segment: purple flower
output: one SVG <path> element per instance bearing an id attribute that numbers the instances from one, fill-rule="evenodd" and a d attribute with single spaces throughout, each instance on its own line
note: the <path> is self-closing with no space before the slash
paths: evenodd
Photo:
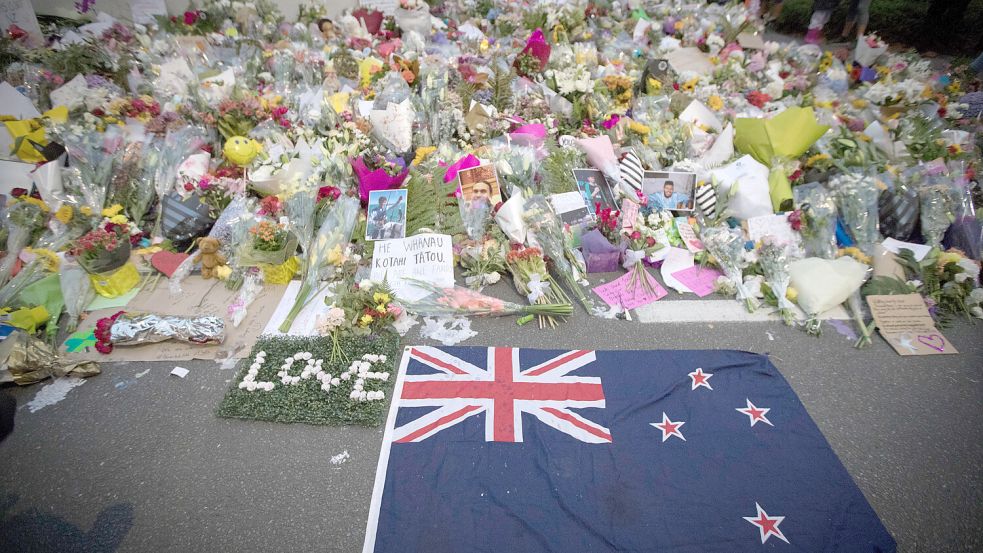
<path id="1" fill-rule="evenodd" d="M 79 14 L 85 14 L 89 12 L 96 3 L 96 0 L 80 0 L 75 2 L 74 6 Z"/>

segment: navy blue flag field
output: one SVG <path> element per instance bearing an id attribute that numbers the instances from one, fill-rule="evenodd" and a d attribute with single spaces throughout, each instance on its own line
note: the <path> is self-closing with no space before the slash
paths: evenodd
<path id="1" fill-rule="evenodd" d="M 894 542 L 784 378 L 765 356 L 735 351 L 552 351 L 508 348 L 412 347 L 404 351 L 385 433 L 366 533 L 364 553 L 425 552 L 429 553 L 502 552 L 742 552 L 746 551 L 843 552 L 895 552 Z"/>

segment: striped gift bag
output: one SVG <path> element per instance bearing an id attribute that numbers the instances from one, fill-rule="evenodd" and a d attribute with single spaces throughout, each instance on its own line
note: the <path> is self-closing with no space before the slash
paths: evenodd
<path id="1" fill-rule="evenodd" d="M 167 238 L 178 244 L 184 243 L 185 245 L 198 236 L 204 236 L 210 229 L 215 221 L 211 216 L 209 206 L 200 201 L 197 195 L 192 195 L 185 199 L 175 192 L 171 192 L 162 198 L 160 210 L 162 210 L 161 227 L 162 234 Z"/>
<path id="2" fill-rule="evenodd" d="M 621 181 L 635 190 L 641 190 L 642 179 L 644 170 L 640 158 L 633 152 L 629 151 L 622 156 L 620 163 L 620 171 Z"/>
<path id="3" fill-rule="evenodd" d="M 695 196 L 695 202 L 697 206 L 708 219 L 715 219 L 717 215 L 716 202 L 717 204 L 716 194 L 713 186 L 708 182 L 696 189 Z"/>
<path id="4" fill-rule="evenodd" d="M 907 242 L 914 234 L 920 215 L 920 204 L 918 194 L 915 190 L 904 188 L 892 190 L 883 190 L 878 199 L 878 207 L 881 233 L 885 236 Z"/>

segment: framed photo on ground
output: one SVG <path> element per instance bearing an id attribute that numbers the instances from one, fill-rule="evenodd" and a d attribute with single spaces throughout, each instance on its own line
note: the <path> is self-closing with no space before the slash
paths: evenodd
<path id="1" fill-rule="evenodd" d="M 405 189 L 390 190 L 370 191 L 369 196 L 366 229 L 366 240 L 372 241 L 379 240 L 400 239 L 405 237 L 407 192 L 406 188 Z"/>
<path id="2" fill-rule="evenodd" d="M 601 209 L 605 208 L 618 209 L 615 198 L 614 190 L 604 175 L 602 171 L 590 168 L 591 169 L 574 169 L 573 172 L 577 185 L 578 189 L 582 195 L 591 215 L 596 215 L 596 205 L 600 203 Z"/>
<path id="3" fill-rule="evenodd" d="M 494 166 L 490 164 L 485 164 L 462 170 L 457 173 L 463 199 L 467 202 L 486 200 L 493 206 L 501 202 L 501 189 Z"/>
<path id="4" fill-rule="evenodd" d="M 694 194 L 696 179 L 696 173 L 645 171 L 642 180 L 642 191 L 648 200 L 648 208 L 676 211 L 693 211 L 695 202 Z"/>

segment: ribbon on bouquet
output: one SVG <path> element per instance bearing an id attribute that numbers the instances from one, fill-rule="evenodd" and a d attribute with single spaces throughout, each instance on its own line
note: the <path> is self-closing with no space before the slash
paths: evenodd
<path id="1" fill-rule="evenodd" d="M 548 292 L 551 282 L 543 281 L 541 275 L 537 273 L 530 275 L 530 279 L 527 285 L 530 291 L 527 296 L 527 298 L 530 304 L 534 304 Z"/>

